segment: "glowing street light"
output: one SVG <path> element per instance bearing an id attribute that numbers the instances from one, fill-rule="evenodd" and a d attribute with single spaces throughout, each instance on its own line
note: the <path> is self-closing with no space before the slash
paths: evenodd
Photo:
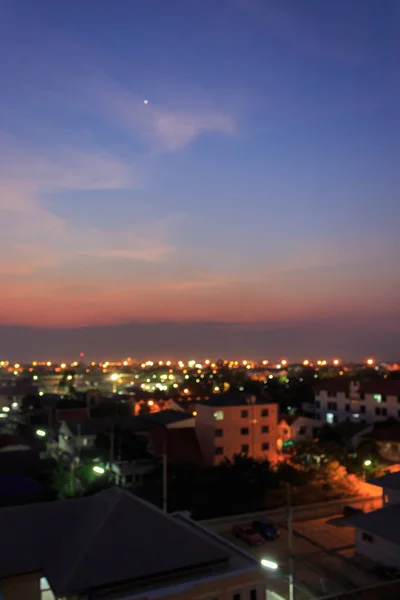
<path id="1" fill-rule="evenodd" d="M 310 365 L 309 364 L 309 359 L 308 361 L 307 359 L 303 361 L 303 365 L 306 366 Z"/>
<path id="2" fill-rule="evenodd" d="M 272 570 L 274 570 L 278 569 L 278 565 L 276 562 L 265 559 L 263 559 L 260 561 L 262 566 Z"/>
<path id="3" fill-rule="evenodd" d="M 334 365 L 337 366 L 339 365 L 339 361 L 338 359 L 334 359 L 333 362 Z"/>
<path id="4" fill-rule="evenodd" d="M 95 465 L 93 468 L 94 473 L 101 475 L 105 473 L 105 469 L 102 467 Z"/>
<path id="5" fill-rule="evenodd" d="M 40 429 L 36 430 L 36 435 L 40 437 L 44 437 L 46 436 L 46 432 L 43 430 Z"/>
<path id="6" fill-rule="evenodd" d="M 7 413 L 8 412 L 10 411 L 10 408 L 7 406 L 3 406 L 2 410 Z"/>
<path id="7" fill-rule="evenodd" d="M 375 359 L 370 358 L 367 360 L 367 364 L 371 366 L 372 365 L 373 365 L 375 361 L 373 360 Z"/>
<path id="8" fill-rule="evenodd" d="M 368 459 L 364 460 L 364 463 L 363 463 L 365 467 L 371 466 L 372 462 L 370 459 Z"/>

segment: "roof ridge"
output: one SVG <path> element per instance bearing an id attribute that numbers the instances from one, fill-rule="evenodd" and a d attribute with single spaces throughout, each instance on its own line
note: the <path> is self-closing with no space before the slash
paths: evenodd
<path id="1" fill-rule="evenodd" d="M 83 559 L 89 552 L 95 541 L 99 536 L 106 523 L 113 513 L 123 497 L 120 488 L 115 486 L 112 490 L 116 490 L 117 492 L 112 503 L 111 504 L 108 511 L 104 514 L 104 518 L 98 526 L 93 536 L 89 538 L 88 536 L 89 541 L 79 556 L 75 555 L 75 560 L 73 566 L 64 575 L 60 582 L 58 587 L 60 587 L 64 590 L 74 575 Z M 100 495 L 109 492 L 105 490 L 97 495 Z M 95 494 L 94 498 L 96 498 Z M 89 500 L 88 504 L 90 504 Z"/>

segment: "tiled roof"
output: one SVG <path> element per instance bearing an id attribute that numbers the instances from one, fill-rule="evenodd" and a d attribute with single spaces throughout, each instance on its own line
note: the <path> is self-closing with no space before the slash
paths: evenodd
<path id="1" fill-rule="evenodd" d="M 360 391 L 366 394 L 396 395 L 400 396 L 400 380 L 388 379 L 384 379 L 368 380 L 364 381 L 349 377 L 335 377 L 337 378 L 326 379 L 321 381 L 314 386 L 315 391 L 349 392 L 350 387 L 351 382 L 360 383 Z"/>
<path id="2" fill-rule="evenodd" d="M 2 543 L 7 549 L 0 562 L 0 577 L 4 577 L 36 571 L 43 571 L 56 595 L 76 594 L 122 582 L 140 583 L 148 579 L 200 569 L 213 564 L 229 564 L 230 552 L 212 539 L 196 533 L 172 515 L 167 515 L 155 507 L 116 487 L 85 498 L 2 509 L 0 513 L 0 526 Z"/>

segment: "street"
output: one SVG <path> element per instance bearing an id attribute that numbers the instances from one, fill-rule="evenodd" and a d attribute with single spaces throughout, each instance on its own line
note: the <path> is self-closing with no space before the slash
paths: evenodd
<path id="1" fill-rule="evenodd" d="M 352 560 L 354 555 L 354 530 L 350 527 L 343 527 L 340 522 L 340 516 L 293 523 L 293 563 L 294 591 L 296 600 L 310 600 L 337 593 L 342 593 L 377 583 L 378 579 L 370 573 L 363 570 Z M 261 547 L 252 548 L 235 538 L 230 532 L 223 534 L 225 538 L 252 553 L 258 560 L 265 559 L 275 562 L 279 565 L 279 570 L 268 572 L 269 580 L 269 588 L 284 599 L 288 598 L 288 575 L 289 571 L 288 538 L 286 523 L 276 523 L 280 531 L 280 536 L 276 541 L 267 542 Z"/>

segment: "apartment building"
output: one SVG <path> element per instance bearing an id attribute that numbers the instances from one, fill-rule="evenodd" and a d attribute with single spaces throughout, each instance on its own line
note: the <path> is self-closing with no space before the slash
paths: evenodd
<path id="1" fill-rule="evenodd" d="M 384 421 L 389 417 L 400 418 L 400 380 L 381 379 L 365 381 L 360 381 L 342 377 L 322 381 L 315 387 L 315 417 L 325 423 L 332 424 L 346 420 L 371 424 L 377 421 Z"/>
<path id="2" fill-rule="evenodd" d="M 230 459 L 236 454 L 243 453 L 258 459 L 266 459 L 272 462 L 277 462 L 278 420 L 278 405 L 270 402 L 264 397 L 258 397 L 253 395 L 230 391 L 211 397 L 209 401 L 201 401 L 196 404 L 196 427 L 197 435 L 205 457 L 213 464 L 218 464 L 226 458 Z"/>
<path id="3" fill-rule="evenodd" d="M 89 497 L 0 509 L 0 523 L 2 544 L 4 549 L 0 563 L 0 597 L 4 600 L 104 599 L 149 600 L 266 600 L 266 574 L 257 559 L 181 514 L 167 514 L 150 504 L 117 488 L 112 488 Z"/>

